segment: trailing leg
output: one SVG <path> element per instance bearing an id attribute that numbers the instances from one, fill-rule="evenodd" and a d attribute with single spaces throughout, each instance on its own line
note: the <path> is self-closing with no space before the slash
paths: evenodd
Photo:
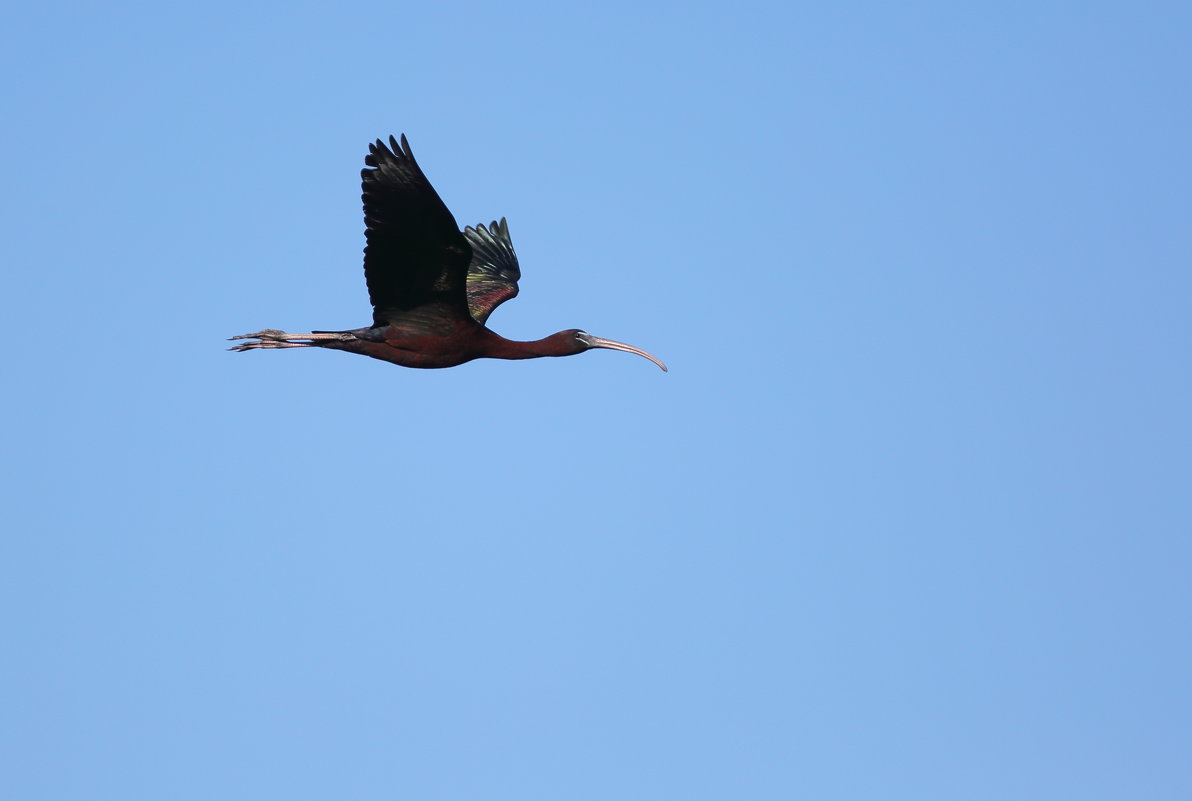
<path id="1" fill-rule="evenodd" d="M 293 333 L 289 333 L 273 329 L 267 329 L 255 333 L 233 336 L 228 340 L 258 340 L 240 344 L 229 348 L 230 351 L 245 351 L 255 349 L 269 349 L 320 346 L 325 341 L 349 339 L 352 335 L 338 332 Z"/>

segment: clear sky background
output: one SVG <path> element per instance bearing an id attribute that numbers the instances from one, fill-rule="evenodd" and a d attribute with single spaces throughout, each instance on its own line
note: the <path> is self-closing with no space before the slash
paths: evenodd
<path id="1" fill-rule="evenodd" d="M 0 598 L 0 796 L 27 801 L 101 799 L 717 800 L 732 799 L 1187 799 L 1192 796 L 1192 322 L 1191 10 L 1179 2 L 835 3 L 216 3 L 18 3 L 8 6 L 0 38 L 4 338 Z M 523 269 L 522 293 L 489 321 L 509 338 L 532 339 L 573 326 L 650 349 L 672 370 L 615 352 L 421 372 L 322 350 L 227 354 L 225 336 L 271 327 L 305 331 L 367 324 L 358 174 L 369 140 L 401 131 L 462 226 L 507 215 Z"/>

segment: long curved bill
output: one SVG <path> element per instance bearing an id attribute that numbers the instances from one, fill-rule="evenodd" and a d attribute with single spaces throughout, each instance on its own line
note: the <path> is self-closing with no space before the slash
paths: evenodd
<path id="1" fill-rule="evenodd" d="M 632 353 L 643 357 L 651 361 L 659 367 L 663 372 L 668 372 L 668 369 L 664 363 L 646 351 L 628 344 L 601 338 L 588 334 L 588 341 L 591 347 L 610 349 Z"/>

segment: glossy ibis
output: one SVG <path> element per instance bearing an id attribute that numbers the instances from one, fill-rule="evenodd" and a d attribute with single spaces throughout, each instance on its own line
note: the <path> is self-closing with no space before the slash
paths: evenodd
<path id="1" fill-rule="evenodd" d="M 408 367 L 447 368 L 478 358 L 522 359 L 573 355 L 595 348 L 613 349 L 642 355 L 666 371 L 666 365 L 644 350 L 571 328 L 536 341 L 522 342 L 502 338 L 484 325 L 495 307 L 517 295 L 520 270 L 505 219 L 460 231 L 453 216 L 419 167 L 403 134 L 399 143 L 391 135 L 388 146 L 380 140 L 370 145 L 362 175 L 366 239 L 364 271 L 373 311 L 373 325 L 353 330 L 288 333 L 271 329 L 230 338 L 250 340 L 229 350 L 318 347 L 357 353 Z"/>

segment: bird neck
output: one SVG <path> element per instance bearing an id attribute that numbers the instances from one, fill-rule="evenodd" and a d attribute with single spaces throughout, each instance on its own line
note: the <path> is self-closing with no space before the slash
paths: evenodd
<path id="1" fill-rule="evenodd" d="M 538 340 L 528 341 L 517 341 L 507 339 L 490 331 L 491 337 L 487 339 L 485 357 L 513 360 L 572 355 L 581 351 L 577 347 L 573 336 L 568 332 L 561 332 Z"/>

